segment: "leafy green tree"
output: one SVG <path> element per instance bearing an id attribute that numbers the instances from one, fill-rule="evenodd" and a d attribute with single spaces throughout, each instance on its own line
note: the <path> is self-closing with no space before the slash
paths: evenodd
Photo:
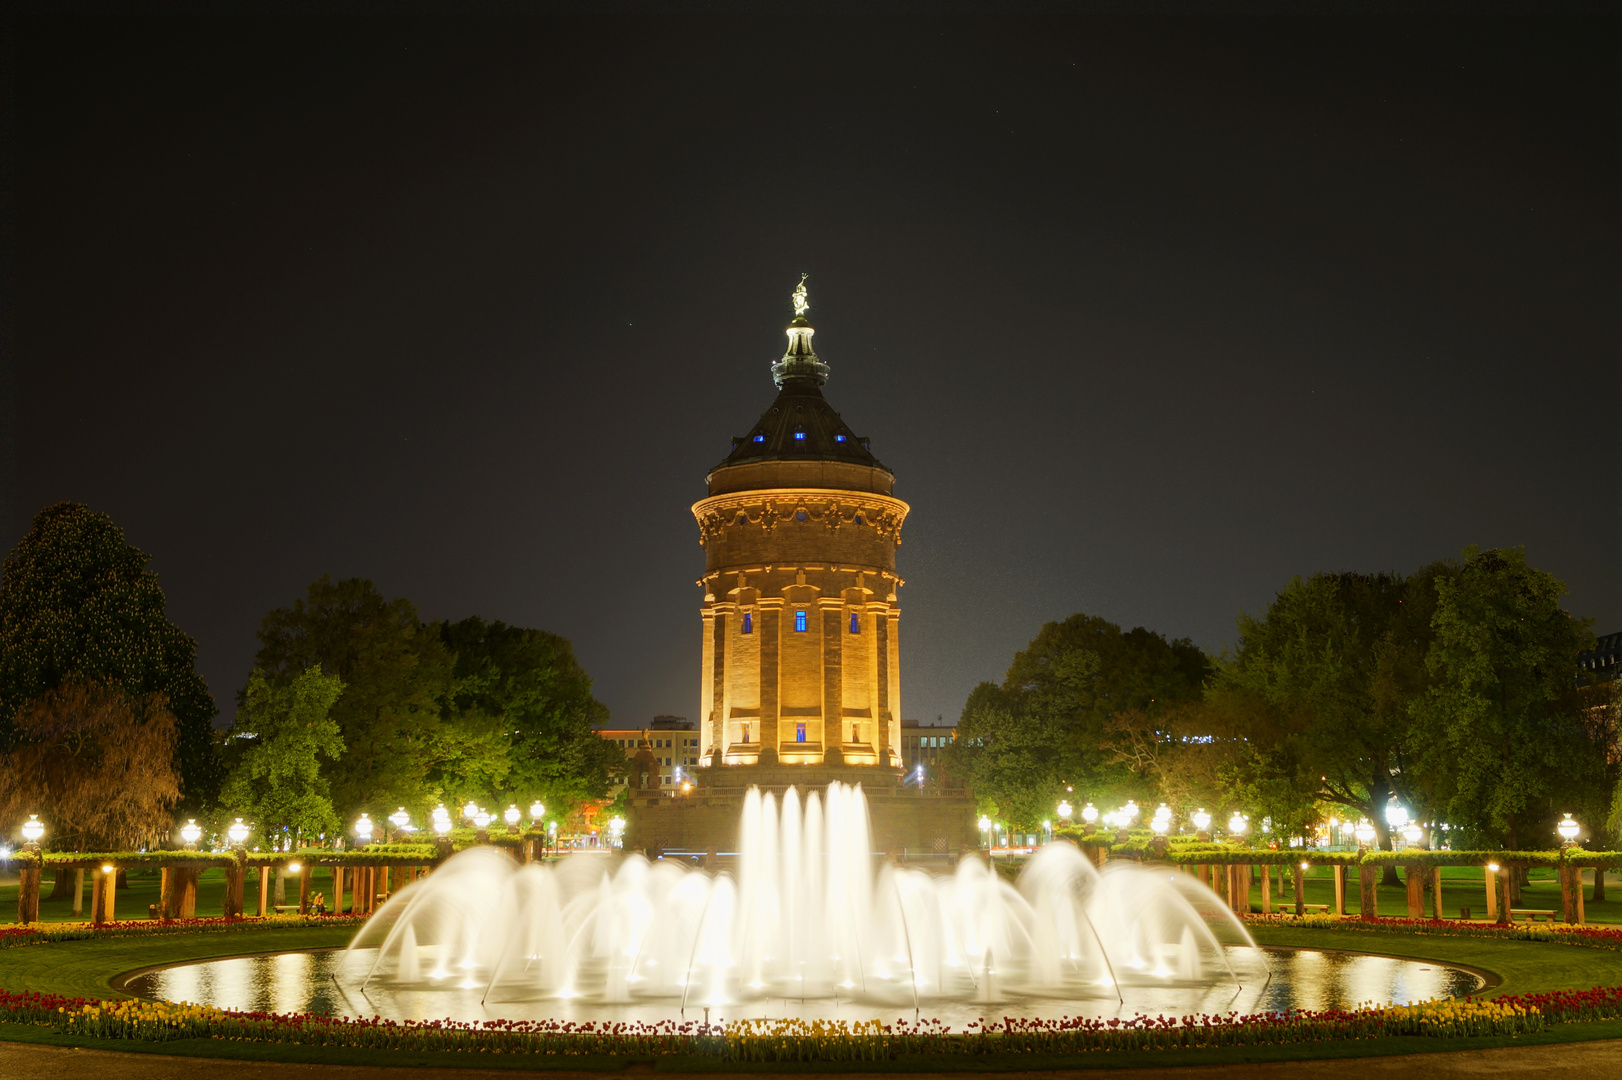
<path id="1" fill-rule="evenodd" d="M 196 643 L 166 618 L 166 601 L 146 554 L 128 543 L 111 518 L 79 504 L 63 502 L 39 512 L 30 531 L 8 555 L 0 572 L 0 750 L 14 742 L 18 715 L 33 699 L 77 680 L 114 687 L 135 701 L 161 694 L 176 719 L 175 762 L 185 806 L 197 809 L 212 802 L 223 774 L 211 721 L 218 709 L 195 667 Z"/>
<path id="2" fill-rule="evenodd" d="M 1250 712 L 1247 760 L 1234 771 L 1233 779 L 1254 798 L 1268 798 L 1291 818 L 1302 818 L 1316 801 L 1339 805 L 1372 821 L 1380 847 L 1392 846 L 1385 811 L 1392 795 L 1425 817 L 1439 812 L 1446 801 L 1446 783 L 1420 766 L 1430 759 L 1414 751 L 1409 708 L 1429 687 L 1426 664 L 1437 583 L 1455 572 L 1449 564 L 1437 563 L 1413 575 L 1338 573 L 1292 579 L 1260 616 L 1240 615 L 1238 648 L 1222 670 L 1212 696 L 1225 698 L 1229 711 Z"/>
<path id="3" fill-rule="evenodd" d="M 338 831 L 340 824 L 322 768 L 341 758 L 346 746 L 331 712 L 345 689 L 341 679 L 323 674 L 319 665 L 313 665 L 285 684 L 271 684 L 257 668 L 250 676 L 231 734 L 233 742 L 241 746 L 221 791 L 222 806 L 251 823 L 257 839 L 274 843 L 286 836 L 296 841 Z"/>
<path id="4" fill-rule="evenodd" d="M 1604 783 L 1605 753 L 1584 732 L 1583 706 L 1576 679 L 1578 653 L 1593 640 L 1588 621 L 1576 619 L 1559 606 L 1567 588 L 1552 575 L 1529 567 L 1521 549 L 1469 550 L 1458 576 L 1438 580 L 1433 643 L 1426 666 L 1435 683 L 1410 709 L 1421 728 L 1417 735 L 1451 771 L 1450 818 L 1510 847 L 1551 844 L 1557 812 Z"/>
<path id="5" fill-rule="evenodd" d="M 386 599 L 371 581 L 356 579 L 337 581 L 325 575 L 310 585 L 304 598 L 264 616 L 256 665 L 270 683 L 288 684 L 313 665 L 342 681 L 344 689 L 331 709 L 346 751 L 328 767 L 333 803 L 344 820 L 363 808 L 381 816 L 402 805 L 420 810 L 437 795 L 432 780 L 446 741 L 440 706 L 451 690 L 452 658 L 433 629 L 422 622 L 408 599 Z"/>
<path id="6" fill-rule="evenodd" d="M 458 800 L 498 792 L 521 805 L 537 797 L 559 812 L 605 794 L 625 766 L 624 753 L 592 731 L 609 721 L 608 709 L 592 696 L 592 680 L 578 662 L 567 639 L 548 632 L 471 618 L 439 626 L 441 641 L 454 658 L 453 684 L 445 725 L 454 732 L 455 754 L 447 754 L 439 767 L 440 783 L 447 795 Z"/>
<path id="7" fill-rule="evenodd" d="M 1044 626 L 1028 646 L 1016 655 L 1000 688 L 986 682 L 972 692 L 960 720 L 957 739 L 948 755 L 948 768 L 969 782 L 981 800 L 990 800 L 1012 825 L 1028 827 L 1051 815 L 1053 803 L 1066 785 L 1094 801 L 1127 794 L 1148 796 L 1149 783 L 1118 750 L 1122 739 L 1122 718 L 1130 717 L 1135 730 L 1153 731 L 1169 708 L 1199 700 L 1210 667 L 1203 651 L 1186 639 L 1171 641 L 1142 627 L 1127 631 L 1103 619 L 1079 614 Z"/>

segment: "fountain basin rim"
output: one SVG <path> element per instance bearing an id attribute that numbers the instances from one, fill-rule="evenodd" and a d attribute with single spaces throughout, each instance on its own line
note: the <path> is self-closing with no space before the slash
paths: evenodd
<path id="1" fill-rule="evenodd" d="M 1411 962 L 1423 961 L 1442 967 L 1465 971 L 1483 980 L 1483 984 L 1475 993 L 1483 993 L 1502 985 L 1503 977 L 1491 970 L 1453 961 L 1367 950 L 1291 945 L 1259 945 L 1254 947 L 1264 952 L 1310 952 L 1373 957 Z M 128 984 L 138 978 L 154 972 L 228 960 L 261 957 L 346 951 L 350 946 L 318 946 L 307 948 L 252 951 L 178 961 L 166 964 L 149 965 L 114 975 L 107 981 L 116 989 L 127 992 Z M 1251 946 L 1229 946 L 1235 948 L 1247 948 Z"/>

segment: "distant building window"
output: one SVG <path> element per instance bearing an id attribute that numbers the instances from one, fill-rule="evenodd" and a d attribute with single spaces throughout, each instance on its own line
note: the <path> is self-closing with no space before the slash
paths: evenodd
<path id="1" fill-rule="evenodd" d="M 855 612 L 850 613 L 849 628 L 849 633 L 854 634 L 860 634 L 859 614 Z"/>
<path id="2" fill-rule="evenodd" d="M 846 436 L 842 434 L 835 435 L 835 442 L 842 442 L 846 441 Z"/>
<path id="3" fill-rule="evenodd" d="M 808 627 L 807 620 L 807 611 L 804 609 L 798 609 L 795 613 L 795 632 L 806 632 Z"/>
<path id="4" fill-rule="evenodd" d="M 806 725 L 803 721 L 796 724 L 796 743 L 802 743 L 806 742 Z"/>
<path id="5" fill-rule="evenodd" d="M 743 616 L 741 633 L 745 634 L 752 634 L 752 613 L 746 611 Z"/>
<path id="6" fill-rule="evenodd" d="M 751 725 L 744 722 L 741 726 L 741 742 L 748 743 L 751 741 Z"/>
<path id="7" fill-rule="evenodd" d="M 795 431 L 793 434 L 794 439 L 798 441 L 803 441 L 806 437 L 806 433 L 802 431 Z"/>
<path id="8" fill-rule="evenodd" d="M 765 436 L 762 434 L 758 434 L 753 437 L 753 441 L 757 443 L 761 443 L 765 441 Z"/>

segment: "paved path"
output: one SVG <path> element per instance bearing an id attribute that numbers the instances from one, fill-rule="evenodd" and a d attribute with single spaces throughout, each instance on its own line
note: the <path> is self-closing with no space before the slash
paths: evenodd
<path id="1" fill-rule="evenodd" d="M 1390 1080 L 1534 1077 L 1543 1080 L 1622 1077 L 1622 1039 L 1559 1045 L 1353 1059 L 1191 1067 L 1179 1069 L 1103 1069 L 1074 1072 L 1038 1071 L 1009 1074 L 1019 1080 L 1154 1080 L 1161 1077 L 1195 1077 L 1201 1080 L 1237 1080 L 1257 1077 L 1299 1080 L 1355 1077 L 1359 1080 Z M 7 1080 L 82 1080 L 86 1075 L 115 1077 L 119 1080 L 196 1080 L 198 1074 L 229 1074 L 232 1080 L 511 1080 L 526 1075 L 542 1075 L 547 1080 L 604 1080 L 617 1076 L 647 1077 L 655 1074 L 650 1065 L 633 1066 L 618 1073 L 548 1071 L 542 1074 L 508 1070 L 377 1067 L 233 1061 L 6 1043 L 0 1043 L 0 1076 Z M 961 1080 L 964 1074 L 837 1074 L 838 1080 Z M 679 1080 L 741 1080 L 739 1074 L 692 1074 L 680 1074 Z"/>

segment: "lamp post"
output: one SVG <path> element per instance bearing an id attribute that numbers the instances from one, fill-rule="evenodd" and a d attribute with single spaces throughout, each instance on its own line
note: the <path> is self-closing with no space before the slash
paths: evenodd
<path id="1" fill-rule="evenodd" d="M 1192 817 L 1192 821 L 1196 828 L 1196 838 L 1203 842 L 1209 842 L 1211 838 L 1209 828 L 1212 820 L 1211 815 L 1201 806 Z"/>
<path id="2" fill-rule="evenodd" d="M 197 844 L 202 835 L 202 829 L 196 824 L 195 819 L 188 819 L 188 823 L 179 830 L 185 850 L 192 851 L 196 850 Z"/>
<path id="3" fill-rule="evenodd" d="M 1376 832 L 1372 822 L 1365 818 L 1359 821 L 1354 830 L 1354 834 L 1358 841 L 1360 851 L 1365 849 L 1375 840 Z"/>
<path id="4" fill-rule="evenodd" d="M 1157 857 L 1163 857 L 1169 846 L 1168 833 L 1171 825 L 1170 810 L 1162 804 L 1150 821 L 1150 827 L 1154 834 L 1150 847 Z"/>
<path id="5" fill-rule="evenodd" d="M 471 823 L 479 812 L 479 808 L 476 802 L 471 800 L 462 809 L 463 817 Z"/>
<path id="6" fill-rule="evenodd" d="M 21 832 L 25 842 L 24 850 L 37 852 L 40 848 L 40 842 L 45 832 L 45 824 L 39 821 L 37 814 L 29 814 L 29 820 L 22 825 Z"/>
<path id="7" fill-rule="evenodd" d="M 251 832 L 250 828 L 245 824 L 243 818 L 237 817 L 227 831 L 227 836 L 231 841 L 234 848 L 243 848 Z"/>
<path id="8" fill-rule="evenodd" d="M 1244 817 L 1239 811 L 1235 810 L 1232 814 L 1227 824 L 1227 831 L 1234 844 L 1240 843 L 1248 829 L 1248 824 Z"/>
<path id="9" fill-rule="evenodd" d="M 1099 817 L 1099 810 L 1089 801 L 1085 805 L 1081 812 L 1084 824 L 1083 829 L 1085 835 L 1092 835 Z"/>
<path id="10" fill-rule="evenodd" d="M 625 820 L 621 816 L 616 816 L 609 821 L 609 829 L 612 843 L 617 847 L 621 846 L 623 841 L 623 834 L 625 826 Z"/>
<path id="11" fill-rule="evenodd" d="M 507 824 L 507 833 L 515 835 L 519 833 L 518 823 L 521 817 L 521 813 L 516 804 L 510 804 L 503 816 Z"/>
<path id="12" fill-rule="evenodd" d="M 481 844 L 489 842 L 488 827 L 492 819 L 491 815 L 480 807 L 473 816 L 473 823 L 476 829 L 476 841 Z"/>
<path id="13" fill-rule="evenodd" d="M 533 827 L 539 826 L 541 821 L 545 814 L 545 807 L 543 803 L 537 800 L 530 805 L 529 810 L 532 826 Z"/>
<path id="14" fill-rule="evenodd" d="M 1573 819 L 1571 813 L 1565 813 L 1562 820 L 1556 825 L 1556 830 L 1562 839 L 1561 851 L 1578 846 L 1576 842 L 1581 830 L 1580 824 Z M 1599 873 L 1604 871 L 1595 871 Z"/>
<path id="15" fill-rule="evenodd" d="M 366 812 L 362 812 L 353 828 L 361 846 L 365 846 L 371 842 L 374 829 L 374 824 Z"/>
<path id="16" fill-rule="evenodd" d="M 989 817 L 983 815 L 979 820 L 978 825 L 983 834 L 985 834 L 988 857 L 990 856 L 992 847 L 991 836 L 992 823 Z"/>
<path id="17" fill-rule="evenodd" d="M 396 839 L 398 840 L 399 834 L 407 830 L 410 822 L 410 816 L 404 807 L 399 807 L 396 812 L 389 817 L 390 823 L 394 826 Z"/>
<path id="18" fill-rule="evenodd" d="M 1061 800 L 1057 807 L 1057 812 L 1058 816 L 1064 824 L 1068 825 L 1072 819 L 1073 811 L 1072 805 L 1066 800 Z"/>

